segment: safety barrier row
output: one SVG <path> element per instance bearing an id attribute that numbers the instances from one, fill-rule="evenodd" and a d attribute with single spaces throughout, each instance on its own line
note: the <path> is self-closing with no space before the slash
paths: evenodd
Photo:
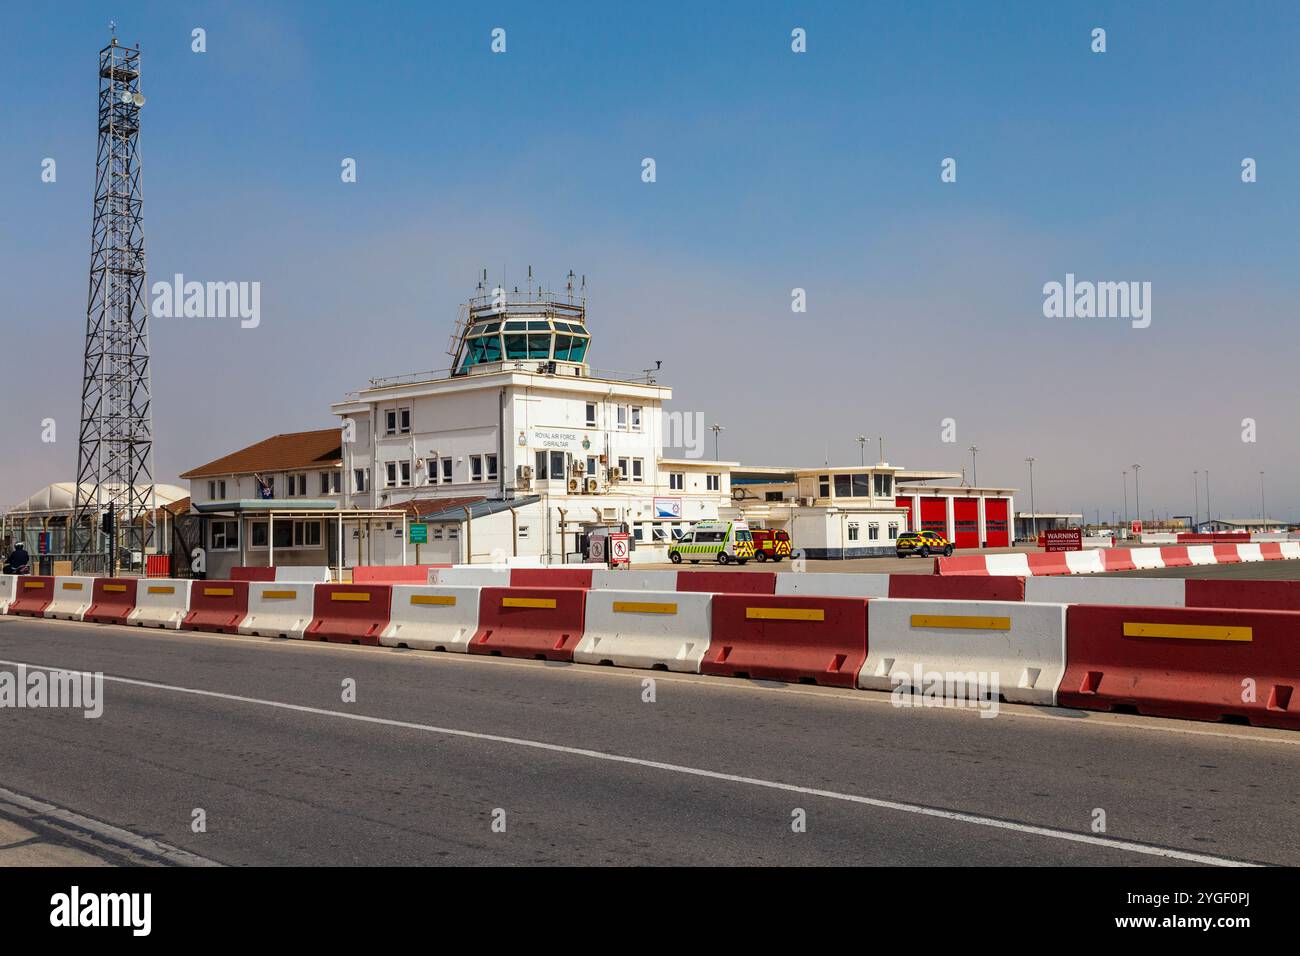
<path id="1" fill-rule="evenodd" d="M 1018 580 L 1020 598 L 947 600 L 879 595 L 730 593 L 559 587 L 352 584 L 39 577 L 0 578 L 8 611 L 97 621 L 654 669 L 981 700 L 1132 712 L 1187 719 L 1244 721 L 1261 726 L 1300 729 L 1300 581 L 1148 580 Z M 862 589 L 892 589 L 893 583 L 863 575 Z"/>
<path id="2" fill-rule="evenodd" d="M 1128 549 L 1095 549 L 1083 551 L 1042 553 L 1011 553 L 941 557 L 935 559 L 936 573 L 941 576 L 1046 576 L 1091 574 L 1108 572 L 1264 561 L 1300 559 L 1300 541 L 1275 541 L 1254 543 L 1223 543 Z"/>

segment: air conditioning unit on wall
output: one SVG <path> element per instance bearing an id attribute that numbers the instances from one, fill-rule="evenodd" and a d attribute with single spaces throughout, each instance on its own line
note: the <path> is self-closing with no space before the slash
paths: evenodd
<path id="1" fill-rule="evenodd" d="M 599 481 L 594 477 L 587 477 L 585 483 L 585 489 L 587 494 L 595 494 L 599 493 Z"/>

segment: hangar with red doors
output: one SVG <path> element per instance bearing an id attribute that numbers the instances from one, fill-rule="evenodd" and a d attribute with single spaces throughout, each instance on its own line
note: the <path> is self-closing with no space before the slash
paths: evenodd
<path id="1" fill-rule="evenodd" d="M 722 518 L 744 518 L 752 528 L 779 528 L 789 532 L 797 549 L 810 559 L 837 559 L 893 555 L 899 533 L 929 529 L 945 536 L 959 549 L 1010 546 L 1014 489 L 966 486 L 961 472 L 911 471 L 882 462 L 872 465 L 786 469 L 765 466 L 732 468 L 733 507 L 723 510 Z"/>
<path id="2" fill-rule="evenodd" d="M 944 535 L 959 549 L 972 549 L 982 547 L 1007 547 L 1011 545 L 1014 489 L 989 487 L 914 485 L 900 475 L 895 496 L 895 505 L 905 510 L 907 517 L 907 531 L 933 531 Z"/>

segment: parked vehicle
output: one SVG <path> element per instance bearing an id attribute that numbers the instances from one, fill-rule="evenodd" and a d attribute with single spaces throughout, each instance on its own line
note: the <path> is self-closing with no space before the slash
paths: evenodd
<path id="1" fill-rule="evenodd" d="M 671 562 L 678 565 L 684 558 L 693 564 L 698 564 L 701 560 L 710 559 L 724 565 L 734 561 L 741 566 L 756 554 L 752 535 L 744 521 L 732 521 L 703 521 L 696 523 L 693 529 L 670 547 L 668 555 Z"/>
<path id="2" fill-rule="evenodd" d="M 770 560 L 778 562 L 784 557 L 793 557 L 791 540 L 788 532 L 781 529 L 754 529 L 751 533 L 754 544 L 756 560 L 761 563 Z"/>
<path id="3" fill-rule="evenodd" d="M 951 557 L 955 547 L 943 535 L 928 530 L 918 532 L 904 532 L 898 537 L 896 545 L 896 556 L 901 558 L 913 554 L 917 554 L 923 557 L 929 557 L 933 552 Z"/>

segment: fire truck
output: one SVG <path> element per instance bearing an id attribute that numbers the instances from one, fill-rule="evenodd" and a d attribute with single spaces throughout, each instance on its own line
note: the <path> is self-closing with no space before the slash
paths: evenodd
<path id="1" fill-rule="evenodd" d="M 788 532 L 780 529 L 753 529 L 751 533 L 755 549 L 755 558 L 760 563 L 770 560 L 778 562 L 784 558 L 792 557 L 792 543 Z"/>

